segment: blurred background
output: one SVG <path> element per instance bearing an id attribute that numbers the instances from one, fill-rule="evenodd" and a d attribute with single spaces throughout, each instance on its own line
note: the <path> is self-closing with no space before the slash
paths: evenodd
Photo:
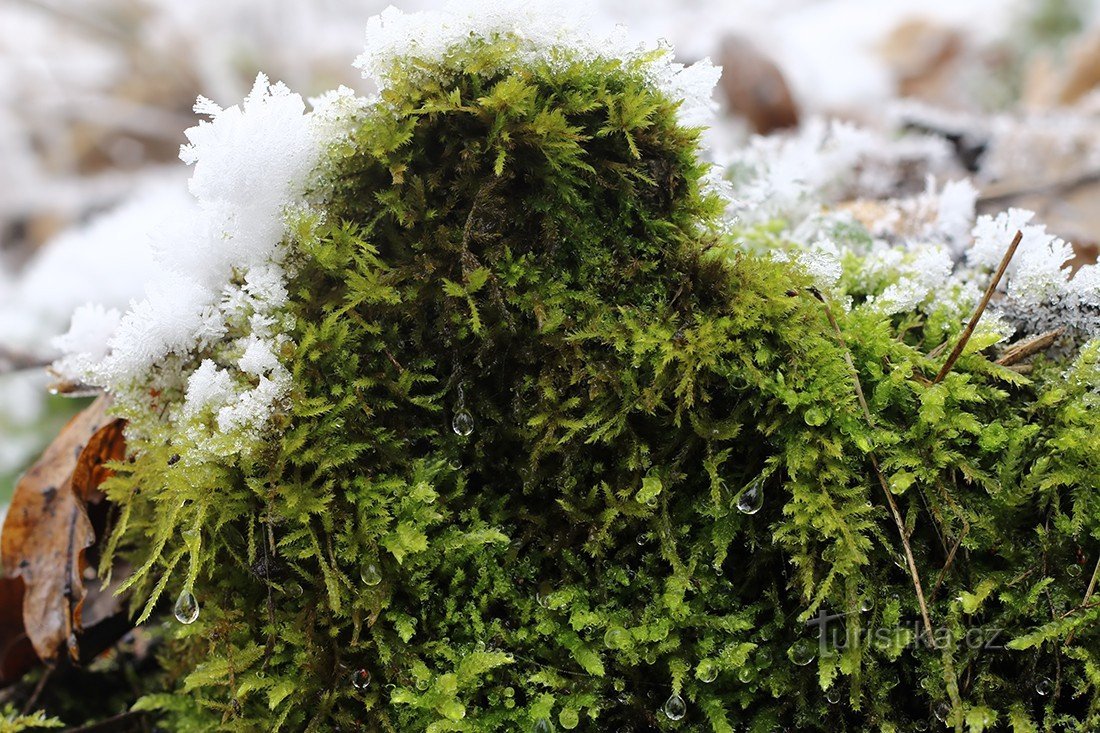
<path id="1" fill-rule="evenodd" d="M 147 236 L 186 195 L 188 169 L 176 159 L 185 129 L 196 123 L 191 107 L 200 93 L 225 106 L 239 102 L 260 70 L 308 97 L 341 84 L 369 92 L 350 63 L 363 47 L 365 20 L 390 3 L 357 0 L 0 0 L 0 503 L 6 502 L 15 479 L 78 407 L 78 401 L 47 393 L 50 338 L 66 330 L 72 309 L 89 300 L 122 307 L 140 293 L 150 267 Z M 1094 258 L 1100 227 L 1100 0 L 593 0 L 602 23 L 625 24 L 638 39 L 664 38 L 686 63 L 707 56 L 726 68 L 720 88 L 721 122 L 715 133 L 717 155 L 745 144 L 752 135 L 789 135 L 823 117 L 850 120 L 890 139 L 915 132 L 938 140 L 950 154 L 937 174 L 973 177 L 984 207 L 1021 206 L 1035 210 L 1054 232 L 1074 243 L 1082 258 Z M 431 0 L 407 0 L 405 11 L 435 6 Z"/>

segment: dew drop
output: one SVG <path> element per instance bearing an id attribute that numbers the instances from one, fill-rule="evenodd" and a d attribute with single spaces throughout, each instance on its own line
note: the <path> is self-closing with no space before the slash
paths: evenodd
<path id="1" fill-rule="evenodd" d="M 360 575 L 362 582 L 366 585 L 371 587 L 379 585 L 382 579 L 381 573 L 375 562 L 367 562 L 362 566 Z"/>
<path id="2" fill-rule="evenodd" d="M 559 715 L 559 722 L 564 729 L 571 730 L 577 727 L 579 723 L 579 714 L 575 709 L 567 708 L 561 711 Z"/>
<path id="3" fill-rule="evenodd" d="M 371 680 L 371 673 L 366 668 L 361 668 L 351 672 L 349 681 L 353 688 L 358 691 L 363 691 L 369 687 Z"/>
<path id="4" fill-rule="evenodd" d="M 300 583 L 295 582 L 291 582 L 284 588 L 287 595 L 293 598 L 297 598 L 303 596 L 304 591 Z"/>
<path id="5" fill-rule="evenodd" d="M 621 649 L 628 645 L 629 637 L 625 629 L 619 626 L 612 626 L 605 631 L 604 642 L 607 647 L 613 649 Z"/>
<path id="6" fill-rule="evenodd" d="M 674 693 L 668 699 L 665 703 L 662 709 L 665 716 L 671 720 L 676 721 L 682 719 L 685 715 L 687 710 L 685 701 L 679 695 Z"/>
<path id="7" fill-rule="evenodd" d="M 804 419 L 807 425 L 814 427 L 822 425 L 827 421 L 828 417 L 827 413 L 822 409 L 818 407 L 812 407 L 805 412 Z"/>
<path id="8" fill-rule="evenodd" d="M 473 417 L 465 407 L 464 390 L 463 386 L 459 385 L 457 389 L 457 397 L 454 414 L 452 422 L 452 428 L 455 433 L 462 437 L 469 436 L 473 431 Z"/>
<path id="9" fill-rule="evenodd" d="M 187 624 L 193 623 L 199 617 L 199 605 L 195 597 L 190 591 L 184 590 L 179 595 L 174 606 L 174 613 L 175 617 L 180 623 Z"/>
<path id="10" fill-rule="evenodd" d="M 467 411 L 463 409 L 456 412 L 453 417 L 452 426 L 453 431 L 458 435 L 464 437 L 469 436 L 473 431 L 473 416 Z"/>
<path id="11" fill-rule="evenodd" d="M 947 722 L 952 713 L 952 706 L 947 701 L 942 701 L 937 703 L 933 710 L 935 717 L 941 722 Z"/>
<path id="12" fill-rule="evenodd" d="M 756 676 L 756 671 L 753 667 L 747 666 L 743 666 L 738 673 L 738 678 L 741 683 L 748 684 L 754 680 Z"/>
<path id="13" fill-rule="evenodd" d="M 833 685 L 825 691 L 825 699 L 831 704 L 836 704 L 841 700 L 842 694 L 839 685 Z"/>
<path id="14" fill-rule="evenodd" d="M 762 507 L 764 498 L 763 487 L 763 482 L 759 480 L 753 483 L 740 494 L 737 501 L 737 509 L 741 512 L 747 515 L 752 515 L 758 512 Z"/>
<path id="15" fill-rule="evenodd" d="M 874 599 L 868 596 L 863 599 L 861 605 L 861 610 L 864 612 L 868 612 L 873 609 L 875 604 Z"/>
<path id="16" fill-rule="evenodd" d="M 545 719 L 539 719 L 534 725 L 532 729 L 532 733 L 552 733 L 553 727 L 549 720 Z"/>
<path id="17" fill-rule="evenodd" d="M 816 651 L 815 644 L 807 639 L 801 639 L 791 646 L 789 652 L 789 656 L 791 661 L 798 666 L 805 666 L 810 664 L 816 657 Z"/>
<path id="18" fill-rule="evenodd" d="M 1049 695 L 1053 689 L 1053 685 L 1050 679 L 1044 678 L 1037 682 L 1035 689 L 1037 694 L 1044 697 Z"/>
<path id="19" fill-rule="evenodd" d="M 696 669 L 696 677 L 702 682 L 706 684 L 712 683 L 717 678 L 718 672 L 717 666 L 712 660 L 706 659 L 700 662 Z"/>

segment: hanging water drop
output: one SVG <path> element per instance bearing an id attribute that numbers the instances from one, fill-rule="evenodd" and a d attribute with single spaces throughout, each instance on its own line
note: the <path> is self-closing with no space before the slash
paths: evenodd
<path id="1" fill-rule="evenodd" d="M 665 703 L 662 709 L 665 716 L 671 720 L 676 721 L 682 719 L 686 714 L 686 703 L 679 695 L 674 693 L 668 699 Z"/>
<path id="2" fill-rule="evenodd" d="M 371 673 L 366 668 L 360 668 L 350 673 L 350 683 L 355 690 L 360 691 L 366 690 L 371 681 Z"/>
<path id="3" fill-rule="evenodd" d="M 836 704 L 841 700 L 842 694 L 839 685 L 833 685 L 825 691 L 825 699 L 831 704 Z"/>
<path id="4" fill-rule="evenodd" d="M 941 722 L 948 722 L 951 715 L 952 709 L 951 704 L 945 701 L 941 701 L 934 707 L 933 712 L 936 718 Z"/>
<path id="5" fill-rule="evenodd" d="M 793 644 L 789 651 L 789 657 L 792 662 L 798 666 L 805 666 L 810 664 L 816 657 L 817 652 L 814 643 L 806 639 L 802 639 Z"/>
<path id="6" fill-rule="evenodd" d="M 764 498 L 763 489 L 763 481 L 757 480 L 742 492 L 738 498 L 736 506 L 739 511 L 747 515 L 752 515 L 758 512 L 762 507 Z"/>
<path id="7" fill-rule="evenodd" d="M 614 626 L 607 629 L 604 636 L 604 642 L 607 647 L 613 649 L 621 649 L 628 645 L 629 636 L 625 629 L 618 626 Z"/>
<path id="8" fill-rule="evenodd" d="M 869 596 L 863 599 L 861 605 L 861 610 L 864 612 L 868 612 L 873 609 L 875 604 L 874 599 Z"/>
<path id="9" fill-rule="evenodd" d="M 553 727 L 549 720 L 545 719 L 537 720 L 532 729 L 532 733 L 552 733 Z"/>
<path id="10" fill-rule="evenodd" d="M 1035 689 L 1037 694 L 1044 697 L 1049 695 L 1053 689 L 1053 685 L 1050 679 L 1044 678 L 1037 682 Z"/>
<path id="11" fill-rule="evenodd" d="M 579 724 L 579 715 L 576 709 L 570 708 L 565 708 L 559 714 L 559 722 L 562 727 L 567 730 L 575 729 Z"/>
<path id="12" fill-rule="evenodd" d="M 362 566 L 360 575 L 362 582 L 366 585 L 371 587 L 376 586 L 381 582 L 382 578 L 381 572 L 374 562 L 367 562 Z"/>
<path id="13" fill-rule="evenodd" d="M 748 684 L 754 680 L 756 676 L 756 669 L 750 666 L 743 666 L 738 673 L 738 678 L 741 683 Z"/>
<path id="14" fill-rule="evenodd" d="M 458 435 L 462 437 L 468 437 L 473 431 L 473 419 L 471 414 L 463 408 L 454 414 L 452 425 L 453 431 Z"/>
<path id="15" fill-rule="evenodd" d="M 711 660 L 705 659 L 698 664 L 696 671 L 696 677 L 702 682 L 706 684 L 712 683 L 717 677 L 718 673 L 717 665 Z"/>
<path id="16" fill-rule="evenodd" d="M 457 399 L 452 424 L 452 428 L 455 433 L 462 437 L 468 437 L 473 431 L 473 417 L 466 409 L 465 404 L 463 387 L 460 384 L 457 389 Z"/>
<path id="17" fill-rule="evenodd" d="M 199 605 L 194 595 L 189 590 L 184 590 L 179 595 L 174 606 L 174 613 L 175 617 L 180 623 L 187 624 L 193 623 L 199 617 Z"/>

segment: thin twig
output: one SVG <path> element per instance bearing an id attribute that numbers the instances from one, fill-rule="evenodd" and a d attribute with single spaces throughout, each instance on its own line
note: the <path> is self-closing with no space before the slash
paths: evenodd
<path id="1" fill-rule="evenodd" d="M 0 374 L 43 368 L 50 364 L 51 360 L 47 358 L 9 348 L 4 346 L 0 346 Z"/>
<path id="2" fill-rule="evenodd" d="M 1002 203 L 1027 195 L 1046 195 L 1063 194 L 1085 185 L 1100 182 L 1100 171 L 1090 170 L 1076 176 L 1018 188 L 1009 188 L 998 190 L 991 189 L 980 195 L 977 201 L 979 206 Z"/>
<path id="3" fill-rule="evenodd" d="M 22 715 L 28 715 L 33 709 L 45 687 L 53 674 L 54 667 L 47 667 L 38 681 L 32 693 L 25 703 L 21 712 Z"/>
<path id="4" fill-rule="evenodd" d="M 930 593 L 930 597 L 933 601 L 939 589 L 953 563 L 962 543 L 971 530 L 971 526 L 965 514 L 951 496 L 950 492 L 937 480 L 937 485 L 946 501 L 956 516 L 963 523 L 963 530 L 956 539 L 946 558 L 945 562 Z"/>
<path id="5" fill-rule="evenodd" d="M 1026 339 L 1015 342 L 1007 347 L 1001 357 L 997 359 L 995 363 L 1002 366 L 1011 366 L 1034 354 L 1049 348 L 1064 331 L 1064 326 Z"/>
<path id="6" fill-rule="evenodd" d="M 1100 558 L 1099 556 L 1095 567 L 1083 601 L 1080 607 L 1086 607 L 1089 603 L 1096 590 L 1100 576 Z M 1076 630 L 1072 630 L 1067 637 L 1066 642 L 1066 646 L 1072 642 Z"/>
<path id="7" fill-rule="evenodd" d="M 1017 231 L 987 289 L 954 349 L 932 383 L 937 384 L 942 381 L 962 353 L 972 335 L 992 296 L 1004 274 L 1022 239 L 1022 231 Z"/>
<path id="8" fill-rule="evenodd" d="M 930 643 L 934 646 L 935 642 L 931 635 L 932 626 L 919 574 L 905 528 L 904 521 L 891 491 L 880 468 L 873 450 L 868 453 L 877 478 L 885 496 L 902 542 L 909 570 L 914 586 L 924 624 L 930 635 Z M 857 397 L 869 427 L 874 428 L 874 422 L 863 392 L 856 368 L 839 326 L 823 294 L 816 287 L 809 287 L 809 292 L 820 301 L 839 342 L 843 348 L 845 359 L 851 371 Z"/>

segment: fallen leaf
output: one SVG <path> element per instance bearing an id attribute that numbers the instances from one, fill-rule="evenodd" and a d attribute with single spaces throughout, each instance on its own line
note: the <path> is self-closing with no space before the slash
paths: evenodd
<path id="1" fill-rule="evenodd" d="M 0 685 L 7 685 L 19 679 L 39 662 L 38 658 L 26 633 L 22 619 L 23 593 L 24 585 L 20 578 L 0 578 Z"/>
<path id="2" fill-rule="evenodd" d="M 87 563 L 83 553 L 95 541 L 95 531 L 88 513 L 88 504 L 99 504 L 104 498 L 97 488 L 111 473 L 105 464 L 124 456 L 123 421 L 107 417 L 110 400 L 105 396 L 99 398 L 65 427 L 39 460 L 18 482 L 0 537 L 0 556 L 5 577 L 23 582 L 22 615 L 25 632 L 39 658 L 48 663 L 54 662 L 63 647 L 74 662 L 80 660 L 78 635 L 82 632 L 81 611 L 86 594 L 83 573 Z"/>
<path id="3" fill-rule="evenodd" d="M 735 69 L 737 73 L 726 73 L 721 76 L 720 85 L 730 112 L 746 119 L 755 133 L 766 134 L 785 128 L 797 127 L 799 122 L 799 110 L 784 76 L 776 63 L 756 45 L 745 37 L 733 35 L 723 41 L 719 54 L 721 65 L 726 69 Z"/>

